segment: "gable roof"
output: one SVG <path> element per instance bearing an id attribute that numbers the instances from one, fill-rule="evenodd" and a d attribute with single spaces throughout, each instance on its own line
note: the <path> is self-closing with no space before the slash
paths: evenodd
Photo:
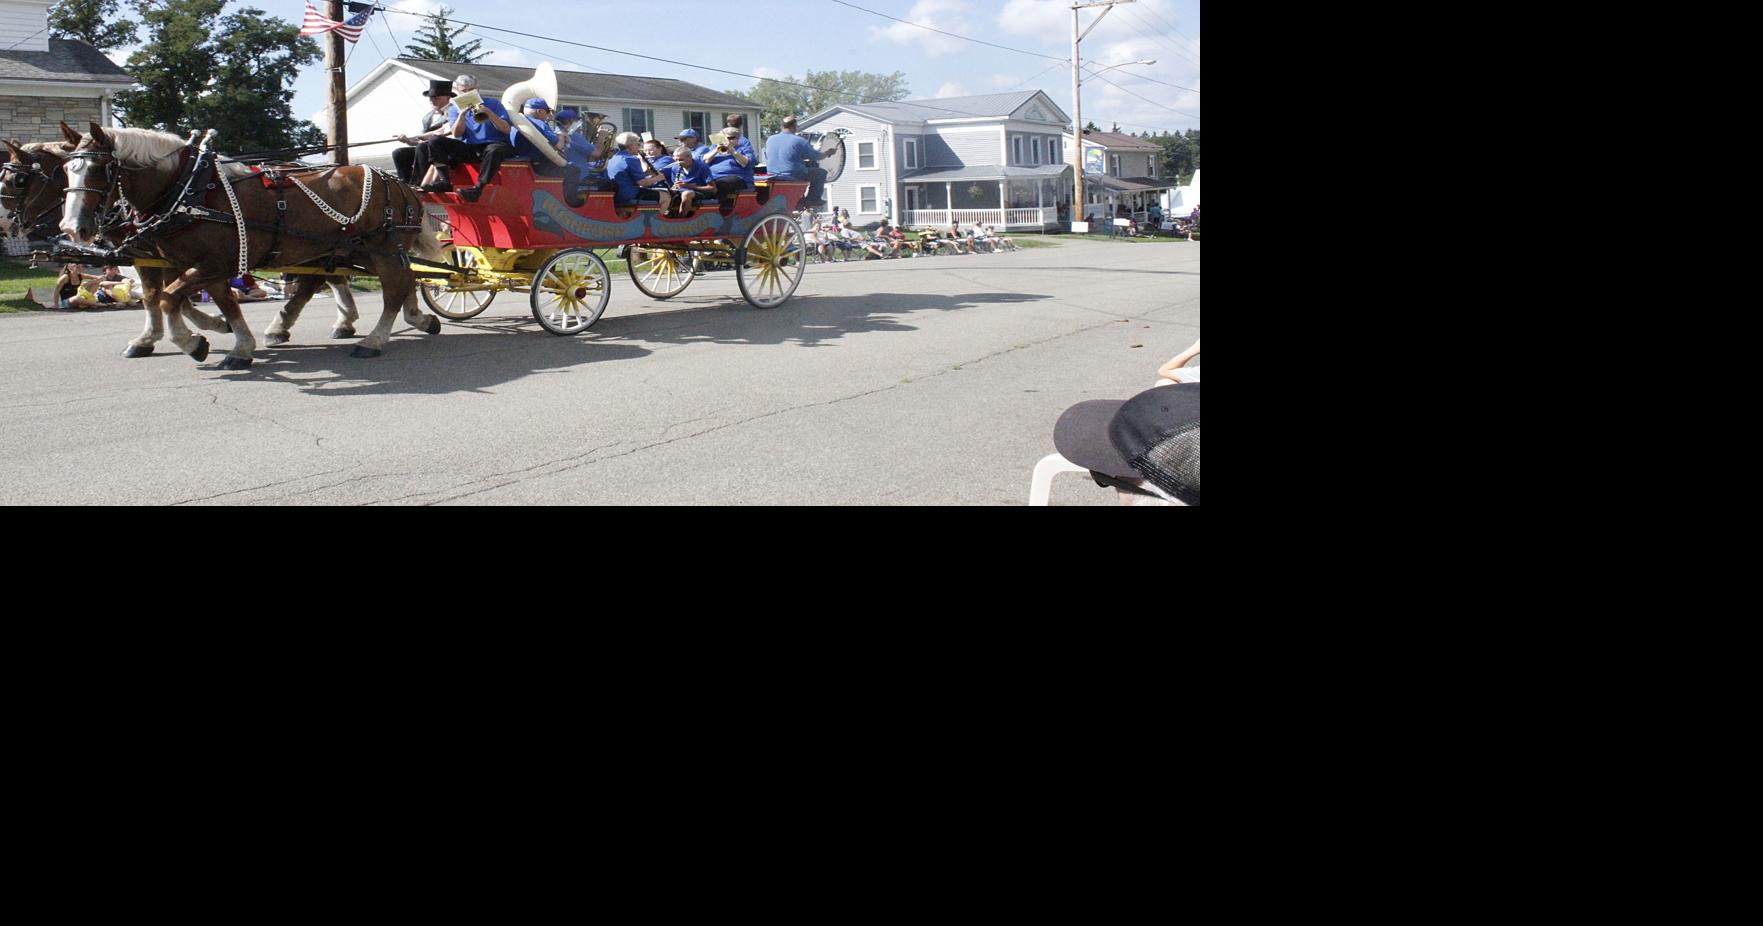
<path id="1" fill-rule="evenodd" d="M 556 70 L 559 96 L 565 98 L 644 102 L 679 103 L 726 107 L 730 109 L 752 110 L 760 108 L 756 103 L 681 80 L 635 76 Z M 535 69 L 527 67 L 507 67 L 478 64 L 467 65 L 418 59 L 400 58 L 391 60 L 437 79 L 451 79 L 461 73 L 469 73 L 479 78 L 481 91 L 493 98 L 517 83 L 531 79 Z"/>
<path id="2" fill-rule="evenodd" d="M 133 85 L 134 79 L 129 73 L 114 63 L 96 48 L 80 40 L 53 37 L 48 40 L 49 51 L 0 51 L 0 79 L 51 81 L 111 85 Z"/>
<path id="3" fill-rule="evenodd" d="M 1044 96 L 1043 91 L 1029 90 L 1012 93 L 893 102 L 838 104 L 815 115 L 809 122 L 817 122 L 835 109 L 842 109 L 892 123 L 905 122 L 925 122 L 971 118 L 1004 118 L 1012 115 L 1037 97 Z M 1047 102 L 1059 119 L 1068 118 L 1049 98 Z"/>
<path id="4" fill-rule="evenodd" d="M 1089 132 L 1084 135 L 1084 141 L 1098 144 L 1110 150 L 1127 149 L 1153 149 L 1160 150 L 1161 146 L 1155 142 L 1148 139 L 1144 139 L 1121 133 L 1097 132 Z"/>

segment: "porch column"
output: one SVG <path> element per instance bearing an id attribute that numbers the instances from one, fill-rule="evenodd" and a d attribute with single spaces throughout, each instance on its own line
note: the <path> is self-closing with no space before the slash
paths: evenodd
<path id="1" fill-rule="evenodd" d="M 1010 206 L 1010 202 L 1007 191 L 1007 181 L 999 180 L 1000 204 L 1000 224 L 1005 224 L 1008 229 L 1008 210 Z"/>
<path id="2" fill-rule="evenodd" d="M 947 212 L 945 220 L 944 227 L 949 226 L 953 221 L 953 205 L 952 182 L 946 182 L 946 202 Z"/>

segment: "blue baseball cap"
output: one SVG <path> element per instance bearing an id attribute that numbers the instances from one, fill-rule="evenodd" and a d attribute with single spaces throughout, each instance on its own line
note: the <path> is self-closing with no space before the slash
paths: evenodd
<path id="1" fill-rule="evenodd" d="M 523 109 L 538 109 L 551 110 L 550 104 L 542 98 L 529 98 L 523 105 Z"/>
<path id="2" fill-rule="evenodd" d="M 691 128 L 687 128 L 674 137 L 679 138 L 690 138 L 695 139 L 699 138 L 699 134 L 697 130 Z"/>
<path id="3" fill-rule="evenodd" d="M 561 121 L 576 120 L 580 118 L 579 110 L 575 107 L 564 107 L 555 113 L 556 117 Z"/>

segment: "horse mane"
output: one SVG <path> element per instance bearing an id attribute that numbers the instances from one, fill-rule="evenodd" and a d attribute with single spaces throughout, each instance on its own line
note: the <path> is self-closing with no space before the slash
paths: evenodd
<path id="1" fill-rule="evenodd" d="M 113 154 L 119 162 L 135 166 L 144 166 L 164 159 L 184 148 L 187 139 L 151 129 L 118 127 L 105 129 L 105 133 L 112 141 Z"/>

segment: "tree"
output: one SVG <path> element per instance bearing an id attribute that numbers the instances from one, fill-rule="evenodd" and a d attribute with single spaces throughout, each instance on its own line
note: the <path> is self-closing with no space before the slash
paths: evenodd
<path id="1" fill-rule="evenodd" d="M 800 79 L 790 75 L 782 81 L 762 80 L 750 91 L 733 90 L 728 93 L 757 104 L 761 110 L 761 126 L 765 134 L 774 134 L 780 130 L 783 118 L 791 114 L 806 118 L 837 103 L 894 102 L 905 99 L 910 93 L 904 73 L 881 74 L 857 71 L 809 71 Z"/>
<path id="2" fill-rule="evenodd" d="M 1087 134 L 1090 133 L 1100 132 L 1101 131 L 1097 125 L 1092 121 L 1085 124 L 1083 131 Z"/>
<path id="3" fill-rule="evenodd" d="M 415 35 L 413 43 L 405 48 L 406 56 L 418 59 L 466 64 L 476 63 L 494 53 L 490 51 L 478 53 L 482 39 L 456 45 L 457 37 L 467 30 L 465 26 L 450 29 L 448 17 L 455 11 L 450 8 L 442 7 L 438 12 L 427 14 L 427 20 Z"/>
<path id="4" fill-rule="evenodd" d="M 48 21 L 52 36 L 79 39 L 105 51 L 135 43 L 138 33 L 138 25 L 131 20 L 118 18 L 117 12 L 121 0 L 61 0 L 50 12 Z"/>
<path id="5" fill-rule="evenodd" d="M 149 37 L 145 46 L 131 55 L 125 67 L 143 89 L 118 92 L 115 103 L 130 125 L 184 134 L 193 129 L 217 129 L 216 149 L 226 153 L 249 153 L 323 144 L 324 134 L 318 127 L 292 116 L 290 90 L 302 67 L 323 57 L 315 40 L 297 35 L 299 27 L 249 7 L 222 17 L 226 0 L 135 0 Z"/>
<path id="6" fill-rule="evenodd" d="M 1113 124 L 1110 132 L 1114 134 L 1121 134 L 1121 126 L 1117 122 Z"/>
<path id="7" fill-rule="evenodd" d="M 1163 134 L 1154 139 L 1164 148 L 1162 162 L 1168 175 L 1177 178 L 1178 182 L 1185 185 L 1190 182 L 1192 173 L 1200 167 L 1199 130 L 1191 129 L 1184 134 Z"/>

